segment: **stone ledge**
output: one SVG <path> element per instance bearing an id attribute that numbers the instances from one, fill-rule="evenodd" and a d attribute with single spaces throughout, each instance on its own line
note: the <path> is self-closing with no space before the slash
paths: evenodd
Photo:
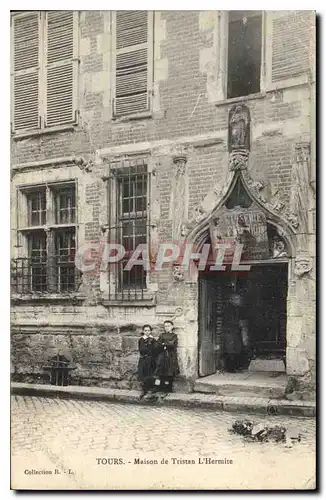
<path id="1" fill-rule="evenodd" d="M 45 294 L 39 295 L 31 293 L 32 294 L 17 294 L 13 293 L 11 296 L 11 302 L 14 304 L 24 302 L 24 303 L 45 302 L 66 302 L 64 303 L 71 302 L 84 302 L 87 298 L 86 296 L 78 293 L 62 294 L 50 293 L 47 295 Z"/>
<path id="2" fill-rule="evenodd" d="M 32 137 L 37 137 L 48 134 L 52 134 L 59 133 L 76 130 L 78 123 L 70 123 L 72 124 L 67 124 L 45 128 L 40 129 L 26 130 L 21 132 L 17 132 L 13 133 L 11 137 L 15 141 L 17 141 Z"/>
<path id="3" fill-rule="evenodd" d="M 59 387 L 50 385 L 34 384 L 11 382 L 11 393 L 16 394 L 77 399 L 84 399 L 105 400 L 113 402 L 147 405 L 159 404 L 165 406 L 187 407 L 192 408 L 199 407 L 216 411 L 261 413 L 266 414 L 289 415 L 307 417 L 314 417 L 316 414 L 316 406 L 314 402 L 306 401 L 297 401 L 275 400 L 260 398 L 220 396 L 196 393 L 176 393 L 170 394 L 158 402 L 154 401 L 139 400 L 139 391 L 134 390 L 114 389 L 94 387 L 73 386 Z"/>

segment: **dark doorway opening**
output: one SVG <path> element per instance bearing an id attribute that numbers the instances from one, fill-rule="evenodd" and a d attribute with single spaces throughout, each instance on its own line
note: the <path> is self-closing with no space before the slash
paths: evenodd
<path id="1" fill-rule="evenodd" d="M 286 341 L 286 309 L 288 270 L 288 263 L 258 264 L 252 265 L 249 272 L 236 272 L 229 270 L 223 272 L 207 273 L 203 272 L 199 274 L 199 376 L 205 376 L 210 375 L 220 370 L 229 371 L 240 371 L 247 370 L 250 363 L 253 359 L 282 359 L 285 364 Z"/>

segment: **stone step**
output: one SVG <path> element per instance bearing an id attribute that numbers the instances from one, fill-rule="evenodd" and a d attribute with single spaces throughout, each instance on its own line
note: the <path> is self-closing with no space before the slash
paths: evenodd
<path id="1" fill-rule="evenodd" d="M 214 394 L 222 396 L 230 396 L 239 397 L 247 395 L 254 397 L 259 397 L 276 399 L 280 399 L 284 397 L 287 384 L 287 376 L 283 373 L 265 373 L 267 372 L 257 373 L 244 372 L 235 374 L 227 373 L 218 373 L 210 376 L 197 379 L 194 386 L 194 391 L 201 393 Z"/>

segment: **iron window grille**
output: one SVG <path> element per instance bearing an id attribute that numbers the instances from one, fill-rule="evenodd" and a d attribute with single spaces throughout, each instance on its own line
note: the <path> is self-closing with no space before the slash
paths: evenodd
<path id="1" fill-rule="evenodd" d="M 69 366 L 71 363 L 69 359 L 62 355 L 57 354 L 57 355 L 49 359 L 48 365 L 43 366 L 44 371 L 46 372 L 49 377 L 49 381 L 51 385 L 62 386 L 68 386 L 71 381 L 71 371 L 77 368 Z"/>
<path id="2" fill-rule="evenodd" d="M 142 300 L 147 289 L 147 272 L 143 265 L 135 265 L 129 270 L 125 269 L 127 263 L 139 245 L 143 245 L 148 248 L 150 225 L 150 216 L 149 212 L 150 200 L 150 175 L 148 171 L 146 161 L 137 159 L 132 161 L 126 160 L 111 165 L 108 181 L 108 198 L 109 214 L 108 243 L 118 243 L 124 247 L 125 253 L 122 261 L 108 265 L 109 300 Z M 143 253 L 139 258 L 144 258 Z"/>
<path id="3" fill-rule="evenodd" d="M 26 243 L 25 248 L 28 255 L 11 261 L 11 283 L 13 293 L 23 294 L 42 293 L 70 293 L 78 290 L 81 282 L 81 273 L 75 268 L 76 236 L 76 188 L 74 183 L 46 186 L 41 186 L 29 189 L 25 194 L 27 205 L 27 212 L 26 216 L 27 226 L 19 229 Z"/>
<path id="4" fill-rule="evenodd" d="M 19 258 L 11 260 L 11 287 L 12 293 L 21 295 L 36 294 L 59 293 L 59 294 L 77 291 L 81 283 L 81 274 L 74 266 L 62 265 L 57 257 L 52 257 L 45 260 L 38 260 L 27 258 Z"/>

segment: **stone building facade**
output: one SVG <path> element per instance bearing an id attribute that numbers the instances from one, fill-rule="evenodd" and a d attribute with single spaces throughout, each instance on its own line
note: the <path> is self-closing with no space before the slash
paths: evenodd
<path id="1" fill-rule="evenodd" d="M 136 385 L 137 347 L 142 324 L 151 323 L 157 336 L 165 319 L 173 319 L 179 340 L 180 384 L 192 391 L 195 379 L 218 371 L 224 334 L 229 321 L 223 312 L 223 298 L 231 289 L 247 291 L 250 329 L 256 360 L 278 360 L 285 373 L 303 389 L 313 390 L 315 381 L 315 231 L 315 14 L 310 11 L 216 11 L 112 12 L 108 11 L 62 12 L 35 12 L 12 13 L 12 132 L 11 137 L 12 317 L 11 348 L 13 381 L 45 381 L 46 368 L 53 356 L 64 356 L 71 366 L 71 383 L 126 388 Z M 159 243 L 189 243 L 200 252 L 204 245 L 226 237 L 227 221 L 235 226 L 241 215 L 251 224 L 255 219 L 262 245 L 246 258 L 253 272 L 207 272 L 195 263 L 190 274 L 180 265 L 167 265 L 158 271 L 154 270 Z M 124 243 L 129 253 L 140 243 L 148 244 L 151 266 L 147 271 L 124 269 L 125 262 L 107 267 L 99 265 L 100 254 L 107 242 Z M 89 267 L 82 274 L 73 266 L 76 252 Z"/>

